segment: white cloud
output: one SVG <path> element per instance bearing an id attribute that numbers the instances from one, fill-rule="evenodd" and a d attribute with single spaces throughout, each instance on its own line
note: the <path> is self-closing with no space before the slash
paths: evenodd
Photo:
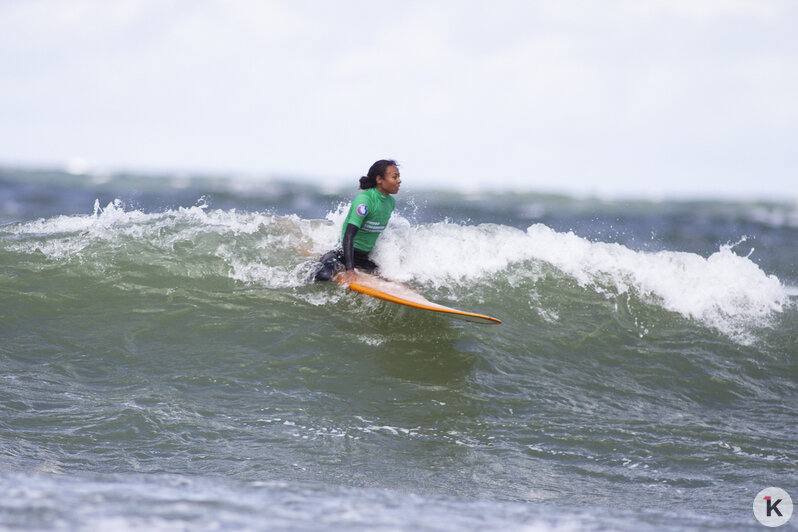
<path id="1" fill-rule="evenodd" d="M 737 16 L 754 17 L 762 19 L 773 19 L 785 6 L 785 1 L 773 1 L 763 2 L 755 0 L 652 0 L 640 1 L 628 0 L 625 6 L 632 14 L 638 13 L 659 16 L 663 14 L 672 14 L 688 18 L 710 21 L 721 16 Z"/>

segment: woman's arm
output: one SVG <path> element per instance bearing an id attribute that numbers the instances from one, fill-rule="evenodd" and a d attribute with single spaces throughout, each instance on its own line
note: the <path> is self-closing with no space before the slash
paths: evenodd
<path id="1" fill-rule="evenodd" d="M 345 270 L 354 270 L 354 238 L 359 229 L 356 225 L 349 223 L 346 227 L 342 243 L 344 259 Z"/>

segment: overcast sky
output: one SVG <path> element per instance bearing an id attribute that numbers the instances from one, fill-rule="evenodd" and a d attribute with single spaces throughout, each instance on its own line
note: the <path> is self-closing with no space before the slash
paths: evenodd
<path id="1" fill-rule="evenodd" d="M 354 183 L 378 157 L 397 158 L 406 186 L 514 188 L 621 195 L 638 194 L 798 197 L 798 2 L 788 0 L 468 1 L 62 0 L 0 0 L 0 165 L 62 165 L 80 162 L 112 170 L 222 172 Z"/>

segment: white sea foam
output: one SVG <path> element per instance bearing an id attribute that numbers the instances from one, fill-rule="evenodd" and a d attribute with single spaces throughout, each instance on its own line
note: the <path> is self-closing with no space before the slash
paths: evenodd
<path id="1" fill-rule="evenodd" d="M 751 327 L 769 326 L 772 317 L 790 304 L 791 291 L 774 276 L 766 274 L 750 257 L 737 255 L 730 244 L 707 257 L 678 251 L 645 252 L 632 250 L 620 244 L 593 242 L 571 233 L 559 233 L 542 224 L 531 225 L 526 231 L 494 224 L 465 226 L 449 223 L 413 225 L 406 219 L 396 214 L 371 255 L 388 278 L 446 290 L 468 288 L 476 283 L 487 285 L 500 278 L 516 286 L 521 279 L 536 280 L 547 272 L 558 271 L 584 287 L 612 297 L 631 292 L 642 299 L 745 342 Z M 18 236 L 5 244 L 5 249 L 23 253 L 42 253 L 52 261 L 103 260 L 109 267 L 120 257 L 129 262 L 131 254 L 146 250 L 154 260 L 176 274 L 189 276 L 218 275 L 220 266 L 235 281 L 272 288 L 298 287 L 306 283 L 315 257 L 337 245 L 345 213 L 344 205 L 329 213 L 326 221 L 303 220 L 296 216 L 282 217 L 263 213 L 211 210 L 202 205 L 156 213 L 126 210 L 118 200 L 101 209 L 97 203 L 92 215 L 62 216 L 7 226 L 3 230 Z M 191 262 L 217 261 L 218 266 L 192 267 Z"/>
<path id="2" fill-rule="evenodd" d="M 7 250 L 29 254 L 42 253 L 49 261 L 60 262 L 76 261 L 102 263 L 103 267 L 113 266 L 118 260 L 150 262 L 169 268 L 174 273 L 191 276 L 200 276 L 219 270 L 208 265 L 209 261 L 220 259 L 227 267 L 227 275 L 236 281 L 261 284 L 271 288 L 294 287 L 305 283 L 307 275 L 305 262 L 321 251 L 326 242 L 335 240 L 333 228 L 327 223 L 302 220 L 295 215 L 282 217 L 264 213 L 212 210 L 203 205 L 151 213 L 125 209 L 118 200 L 101 209 L 97 201 L 92 215 L 59 216 L 6 226 L 4 230 L 18 237 L 5 246 Z"/>
<path id="3" fill-rule="evenodd" d="M 780 228 L 785 227 L 794 228 L 798 228 L 798 203 L 789 204 L 788 202 L 783 204 L 775 204 L 767 206 L 759 206 L 751 209 L 748 213 L 748 217 L 755 221 L 771 227 Z"/>
<path id="4" fill-rule="evenodd" d="M 734 254 L 733 245 L 725 245 L 706 258 L 696 254 L 674 251 L 649 252 L 632 250 L 619 244 L 589 241 L 572 233 L 559 233 L 541 224 L 530 226 L 526 231 L 495 225 L 464 226 L 442 223 L 414 227 L 400 219 L 389 228 L 373 254 L 386 276 L 401 281 L 413 280 L 434 286 L 465 285 L 506 273 L 511 266 L 520 265 L 522 273 L 537 278 L 540 274 L 540 265 L 547 264 L 573 278 L 578 284 L 613 296 L 633 291 L 646 301 L 718 330 L 740 341 L 748 341 L 749 328 L 767 326 L 774 314 L 782 311 L 789 302 L 788 291 L 775 276 L 767 274 L 749 257 Z"/>

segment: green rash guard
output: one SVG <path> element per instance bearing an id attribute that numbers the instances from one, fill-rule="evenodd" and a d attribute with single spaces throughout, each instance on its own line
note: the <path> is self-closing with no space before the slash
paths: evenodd
<path id="1" fill-rule="evenodd" d="M 395 199 L 389 195 L 383 195 L 374 187 L 361 192 L 353 201 L 342 228 L 341 236 L 342 240 L 348 224 L 353 224 L 359 228 L 353 242 L 355 248 L 365 252 L 370 252 L 374 246 L 378 237 L 385 228 L 395 207 Z"/>

